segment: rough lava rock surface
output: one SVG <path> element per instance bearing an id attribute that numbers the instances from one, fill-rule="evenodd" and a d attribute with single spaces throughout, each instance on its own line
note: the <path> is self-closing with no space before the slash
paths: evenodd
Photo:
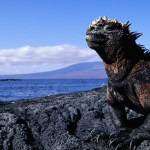
<path id="1" fill-rule="evenodd" d="M 1 102 L 0 105 L 0 150 L 113 150 L 114 148 L 109 146 L 109 135 L 115 131 L 115 128 L 110 118 L 109 114 L 109 110 L 105 100 L 106 98 L 106 87 L 102 87 L 100 88 L 91 90 L 91 91 L 76 92 L 68 94 L 64 94 L 54 95 L 28 100 L 21 100 L 14 102 Z M 137 150 L 145 150 L 150 149 L 150 141 L 145 141 L 140 144 Z M 136 121 L 137 116 L 139 120 L 140 115 L 139 115 L 132 111 L 126 109 L 129 118 Z M 136 125 L 139 124 L 140 126 L 140 121 L 137 121 Z"/>

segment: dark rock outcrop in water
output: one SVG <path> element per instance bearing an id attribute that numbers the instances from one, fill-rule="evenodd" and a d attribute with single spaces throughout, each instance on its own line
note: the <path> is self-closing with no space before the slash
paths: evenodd
<path id="1" fill-rule="evenodd" d="M 114 148 L 109 147 L 109 135 L 115 131 L 115 127 L 111 121 L 109 114 L 108 106 L 105 101 L 106 91 L 106 86 L 101 88 L 89 91 L 77 92 L 69 94 L 64 94 L 54 95 L 28 100 L 22 100 L 14 102 L 1 102 L 0 117 L 0 150 L 110 150 Z M 137 125 L 141 123 L 142 119 L 137 119 L 140 121 L 135 121 L 138 116 L 136 113 L 127 110 L 129 118 L 133 118 Z M 137 148 L 140 149 L 145 150 L 149 147 L 150 143 L 149 141 L 145 141 Z"/>
<path id="2" fill-rule="evenodd" d="M 0 81 L 20 81 L 22 79 L 0 79 Z"/>

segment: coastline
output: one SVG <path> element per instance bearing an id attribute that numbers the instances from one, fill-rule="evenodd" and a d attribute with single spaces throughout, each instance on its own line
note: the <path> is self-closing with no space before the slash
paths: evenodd
<path id="1" fill-rule="evenodd" d="M 111 120 L 109 113 L 108 105 L 106 103 L 106 86 L 95 89 L 89 91 L 75 92 L 67 94 L 62 94 L 46 96 L 38 98 L 31 99 L 27 99 L 15 101 L 3 102 L 0 103 L 1 107 L 0 112 L 0 124 L 1 128 L 0 137 L 0 147 L 5 150 L 13 149 L 18 150 L 58 150 L 99 150 L 103 149 L 108 150 L 114 149 L 109 147 L 109 135 L 116 130 Z M 140 117 L 136 113 L 128 110 L 128 118 L 135 118 Z M 145 142 L 149 145 L 150 143 L 149 141 L 144 141 L 138 148 L 139 149 L 141 148 L 146 150 L 148 146 L 144 146 Z M 98 138 L 100 134 L 104 137 Z"/>

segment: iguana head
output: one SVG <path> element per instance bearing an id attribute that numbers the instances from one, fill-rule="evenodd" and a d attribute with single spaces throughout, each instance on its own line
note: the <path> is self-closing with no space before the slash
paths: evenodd
<path id="1" fill-rule="evenodd" d="M 109 19 L 106 17 L 102 17 L 104 18 L 100 18 L 93 21 L 91 25 L 90 24 L 86 33 L 86 39 L 88 43 L 89 47 L 93 48 L 94 49 L 104 48 L 110 41 L 114 41 L 118 40 L 123 36 L 124 30 L 126 26 L 129 23 L 124 24 L 116 20 Z"/>
<path id="2" fill-rule="evenodd" d="M 130 22 L 122 23 L 116 20 L 110 19 L 106 18 L 108 17 L 102 17 L 104 18 L 100 18 L 93 21 L 91 25 L 89 25 L 89 26 L 86 33 L 86 40 L 89 47 L 97 51 L 100 56 L 101 56 L 104 61 L 105 58 L 106 62 L 108 59 L 113 61 L 114 57 L 117 55 L 117 51 L 119 48 L 119 46 L 127 43 L 127 41 L 131 42 L 132 40 L 135 44 L 135 40 L 142 34 L 134 33 L 130 33 L 129 28 L 130 24 L 128 23 Z"/>

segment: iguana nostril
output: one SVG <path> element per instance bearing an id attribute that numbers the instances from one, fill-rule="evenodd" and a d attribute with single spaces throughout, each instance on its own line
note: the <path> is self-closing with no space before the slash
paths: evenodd
<path id="1" fill-rule="evenodd" d="M 92 26 L 90 29 L 90 30 L 94 30 L 96 28 Z"/>

